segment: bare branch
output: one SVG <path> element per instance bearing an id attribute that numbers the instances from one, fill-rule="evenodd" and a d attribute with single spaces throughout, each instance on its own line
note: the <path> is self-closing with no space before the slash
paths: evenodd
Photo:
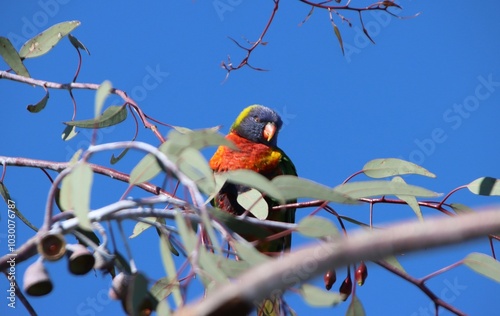
<path id="1" fill-rule="evenodd" d="M 14 157 L 0 156 L 0 165 L 37 168 L 47 169 L 60 172 L 69 166 L 69 162 L 58 162 L 43 160 L 20 157 Z M 128 174 L 110 168 L 95 164 L 89 164 L 89 165 L 95 173 L 107 176 L 113 179 L 128 183 L 130 178 Z M 160 194 L 169 196 L 173 196 L 159 187 L 146 181 L 145 183 L 137 184 L 137 187 L 153 194 Z"/>
<path id="2" fill-rule="evenodd" d="M 260 71 L 265 71 L 265 69 L 255 67 L 249 64 L 249 59 L 252 53 L 259 45 L 264 44 L 263 40 L 269 29 L 273 21 L 278 10 L 279 4 L 279 0 L 274 0 L 274 6 L 270 17 L 259 37 L 253 44 L 251 47 L 247 48 L 244 47 L 235 40 L 231 38 L 228 38 L 231 40 L 239 47 L 247 52 L 246 56 L 245 56 L 237 66 L 233 66 L 229 56 L 227 63 L 223 61 L 220 66 L 227 71 L 226 78 L 227 79 L 230 72 L 236 70 L 240 69 L 245 66 L 247 66 L 255 70 Z"/>
<path id="3" fill-rule="evenodd" d="M 0 71 L 0 79 L 7 79 L 18 82 L 52 89 L 56 89 L 72 91 L 73 89 L 96 90 L 101 86 L 99 84 L 91 83 L 79 83 L 75 82 L 67 83 L 60 83 L 41 80 L 22 76 L 10 73 L 6 71 Z M 143 123 L 145 128 L 151 129 L 158 139 L 163 143 L 165 140 L 158 130 L 156 126 L 152 124 L 148 121 L 146 116 L 134 100 L 129 97 L 125 91 L 114 88 L 110 92 L 119 96 L 134 109 Z M 73 102 L 74 104 L 74 100 L 72 97 Z"/>
<path id="4" fill-rule="evenodd" d="M 430 219 L 423 223 L 411 222 L 395 225 L 383 230 L 375 230 L 370 232 L 358 231 L 350 234 L 348 238 L 342 238 L 307 247 L 288 254 L 277 260 L 271 260 L 247 271 L 232 283 L 222 286 L 204 299 L 179 310 L 174 315 L 178 316 L 199 315 L 217 315 L 249 312 L 253 307 L 255 302 L 259 302 L 273 294 L 281 293 L 287 289 L 321 274 L 330 269 L 337 268 L 363 260 L 377 260 L 393 254 L 410 252 L 426 248 L 442 246 L 459 243 L 491 234 L 500 230 L 500 206 L 488 210 L 460 216 Z"/>

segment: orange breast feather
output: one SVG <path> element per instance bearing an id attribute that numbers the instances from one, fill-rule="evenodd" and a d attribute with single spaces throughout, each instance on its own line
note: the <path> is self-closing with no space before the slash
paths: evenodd
<path id="1" fill-rule="evenodd" d="M 281 173 L 278 169 L 277 171 L 282 155 L 280 151 L 266 145 L 252 142 L 239 136 L 234 133 L 229 133 L 226 138 L 233 142 L 240 150 L 236 151 L 223 146 L 219 147 L 216 152 L 210 160 L 210 166 L 214 171 L 219 172 L 238 169 L 249 169 L 270 177 L 273 177 Z"/>

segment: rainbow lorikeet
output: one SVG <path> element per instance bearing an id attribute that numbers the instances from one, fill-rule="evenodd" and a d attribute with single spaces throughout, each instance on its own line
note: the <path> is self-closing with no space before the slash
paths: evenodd
<path id="1" fill-rule="evenodd" d="M 240 150 L 234 150 L 221 145 L 210 160 L 210 167 L 216 172 L 221 172 L 239 169 L 250 169 L 270 179 L 280 175 L 297 175 L 295 167 L 290 159 L 277 145 L 278 135 L 283 123 L 279 115 L 271 109 L 260 105 L 251 105 L 243 110 L 232 125 L 226 138 L 234 143 Z M 250 189 L 240 185 L 226 183 L 214 199 L 214 205 L 227 212 L 237 215 L 241 215 L 246 211 L 237 201 L 238 195 Z M 265 196 L 269 210 L 267 220 L 295 223 L 295 209 L 290 208 L 276 211 L 270 209 L 279 203 Z M 283 251 L 288 251 L 291 245 L 291 234 L 281 238 L 263 243 L 259 243 L 256 247 L 259 251 L 269 253 L 279 253 Z M 259 303 L 257 307 L 258 315 L 268 316 L 281 315 L 281 298 L 271 298 Z M 242 236 L 251 241 L 257 238 L 250 236 Z M 269 236 L 279 231 L 269 230 Z M 297 201 L 293 200 L 286 203 L 293 203 Z"/>
<path id="2" fill-rule="evenodd" d="M 251 105 L 243 110 L 232 125 L 226 138 L 234 143 L 240 149 L 237 151 L 221 145 L 210 160 L 210 167 L 216 172 L 221 172 L 238 169 L 250 169 L 270 179 L 280 175 L 297 175 L 295 167 L 290 159 L 277 145 L 278 135 L 283 123 L 279 115 L 270 108 L 259 105 Z M 214 205 L 227 212 L 240 216 L 245 210 L 237 201 L 237 195 L 250 189 L 248 187 L 226 183 L 214 199 Z M 267 219 L 271 220 L 291 223 L 295 222 L 295 209 L 272 211 L 272 207 L 278 205 L 278 202 L 266 197 L 266 201 L 269 206 L 269 211 Z M 258 245 L 257 249 L 262 252 L 281 252 L 289 249 L 291 244 L 291 234 L 282 238 Z M 292 203 L 296 201 L 286 201 Z M 248 236 L 243 236 L 249 240 Z M 272 234 L 277 232 L 269 232 Z"/>

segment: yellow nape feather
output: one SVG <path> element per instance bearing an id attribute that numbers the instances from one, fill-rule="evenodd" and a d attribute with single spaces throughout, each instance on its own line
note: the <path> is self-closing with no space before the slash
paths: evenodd
<path id="1" fill-rule="evenodd" d="M 254 104 L 247 107 L 240 113 L 231 127 L 231 131 L 232 130 L 238 126 L 242 122 L 244 118 L 248 116 L 249 112 L 254 108 L 261 105 Z"/>

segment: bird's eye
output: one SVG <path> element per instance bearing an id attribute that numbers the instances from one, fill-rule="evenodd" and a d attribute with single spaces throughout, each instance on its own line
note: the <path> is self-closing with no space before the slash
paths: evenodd
<path id="1" fill-rule="evenodd" d="M 260 118 L 258 116 L 254 116 L 253 118 L 255 122 L 260 122 Z"/>

